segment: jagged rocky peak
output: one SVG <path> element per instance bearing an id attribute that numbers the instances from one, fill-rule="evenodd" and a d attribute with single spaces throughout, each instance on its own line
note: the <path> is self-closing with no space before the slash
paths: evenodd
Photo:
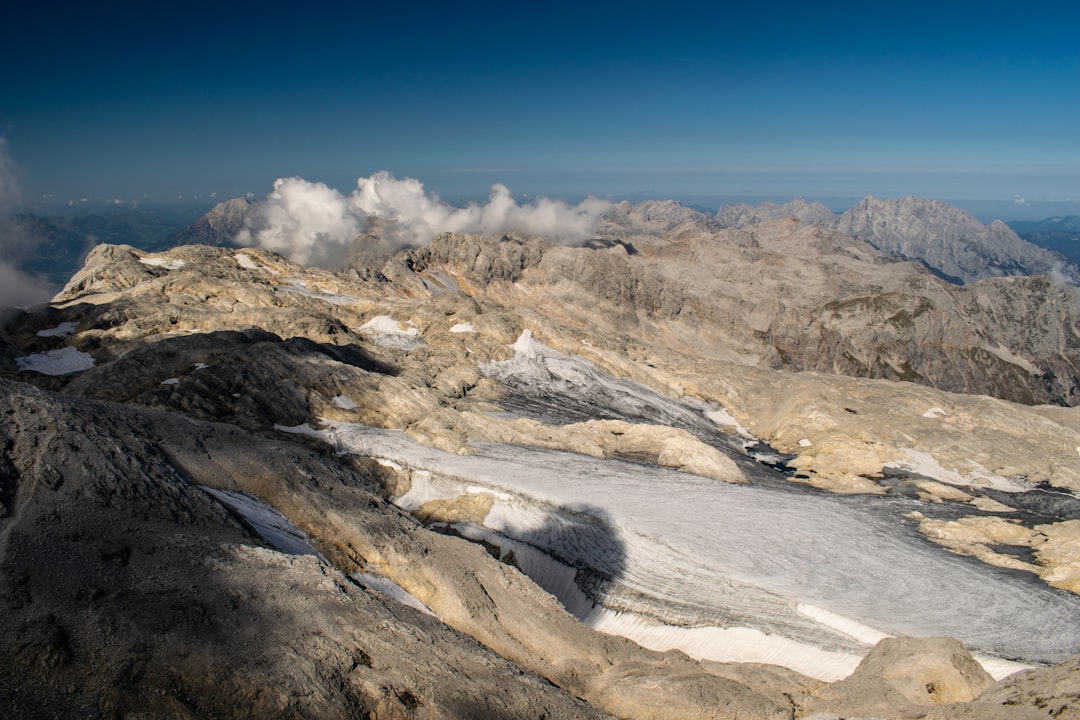
<path id="1" fill-rule="evenodd" d="M 1057 254 L 1025 241 L 1000 220 L 985 225 L 965 211 L 940 201 L 909 196 L 897 199 L 882 199 L 868 196 L 840 216 L 837 227 L 842 232 L 867 241 L 894 258 L 920 261 L 936 273 L 956 282 L 968 282 L 989 277 L 1040 274 L 1058 271 L 1075 283 L 1080 279 L 1080 269 Z"/>
<path id="2" fill-rule="evenodd" d="M 723 227 L 741 227 L 775 219 L 794 218 L 806 223 L 827 227 L 835 227 L 838 217 L 824 204 L 817 202 L 809 202 L 800 196 L 786 203 L 778 204 L 768 201 L 756 206 L 747 203 L 724 205 L 717 211 L 716 218 Z"/>
<path id="3" fill-rule="evenodd" d="M 715 219 L 706 213 L 693 209 L 673 200 L 648 200 L 633 204 L 628 201 L 623 201 L 617 204 L 604 216 L 601 230 L 619 228 L 641 231 L 667 231 L 687 223 L 698 223 L 708 226 L 715 226 Z"/>
<path id="4" fill-rule="evenodd" d="M 217 204 L 211 210 L 179 232 L 169 238 L 169 245 L 181 245 L 196 244 L 222 246 L 230 245 L 242 227 L 253 203 L 244 196 L 227 200 Z"/>

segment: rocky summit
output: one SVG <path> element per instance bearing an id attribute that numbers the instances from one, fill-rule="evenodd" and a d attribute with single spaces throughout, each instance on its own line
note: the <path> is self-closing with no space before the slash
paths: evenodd
<path id="1" fill-rule="evenodd" d="M 100 244 L 52 302 L 11 315 L 0 336 L 0 436 L 0 717 L 713 718 L 1080 718 L 1080 530 L 1080 332 L 1076 289 L 1049 276 L 993 277 L 958 286 L 838 229 L 782 217 L 735 227 L 673 203 L 616 206 L 584 246 L 556 245 L 538 237 L 447 234 L 398 253 L 350 251 L 353 267 L 338 272 L 301 266 L 263 249 L 189 245 L 158 253 Z"/>

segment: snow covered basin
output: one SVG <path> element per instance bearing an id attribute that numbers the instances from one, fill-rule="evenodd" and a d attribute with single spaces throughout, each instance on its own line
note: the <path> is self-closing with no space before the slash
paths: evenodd
<path id="1" fill-rule="evenodd" d="M 815 673 L 804 661 L 795 668 L 827 679 L 844 675 L 880 634 L 955 636 L 976 652 L 1024 662 L 1054 663 L 1080 651 L 1080 598 L 1049 587 L 1031 575 L 996 568 L 950 553 L 924 539 L 904 516 L 918 501 L 900 498 L 894 501 L 783 489 L 783 485 L 730 485 L 663 468 L 521 446 L 477 444 L 473 455 L 453 455 L 418 444 L 400 432 L 329 421 L 321 432 L 302 426 L 291 430 L 318 434 L 340 450 L 378 457 L 412 469 L 412 489 L 397 502 L 409 510 L 429 500 L 482 492 L 496 497 L 479 533 L 488 532 L 545 552 L 571 573 L 576 587 L 558 592 L 557 570 L 542 570 L 569 609 L 601 629 L 633 630 L 611 619 L 621 614 L 639 625 L 669 629 L 660 642 L 702 658 L 757 659 L 701 646 L 717 628 L 752 632 L 744 646 L 772 639 L 798 642 L 811 662 L 832 663 L 834 653 L 849 658 Z M 679 641 L 672 629 L 700 631 Z"/>

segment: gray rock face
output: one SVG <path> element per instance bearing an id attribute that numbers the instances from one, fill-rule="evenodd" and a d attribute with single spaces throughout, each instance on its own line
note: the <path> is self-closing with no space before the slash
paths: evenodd
<path id="1" fill-rule="evenodd" d="M 794 218 L 807 223 L 823 227 L 835 227 L 839 218 L 824 204 L 816 202 L 808 202 L 802 198 L 796 198 L 782 205 L 766 201 L 760 205 L 740 204 L 722 206 L 716 213 L 716 218 L 722 227 L 741 227 L 771 220 Z"/>
<path id="2" fill-rule="evenodd" d="M 196 244 L 218 246 L 230 246 L 237 233 L 242 229 L 252 202 L 245 198 L 234 198 L 217 204 L 203 216 L 174 235 L 170 236 L 167 241 L 167 246 L 192 245 Z"/>
<path id="3" fill-rule="evenodd" d="M 973 695 L 985 681 L 961 647 L 888 646 L 849 684 L 836 688 L 779 667 L 699 662 L 679 652 L 655 652 L 584 626 L 520 570 L 526 562 L 462 538 L 498 498 L 482 493 L 435 497 L 413 517 L 387 502 L 432 481 L 438 470 L 375 453 L 351 455 L 304 434 L 342 422 L 452 453 L 464 485 L 479 443 L 573 451 L 602 463 L 621 455 L 646 474 L 659 462 L 710 484 L 728 476 L 703 472 L 701 445 L 724 427 L 734 435 L 713 450 L 743 448 L 738 422 L 790 457 L 790 465 L 819 487 L 890 495 L 885 500 L 956 515 L 988 498 L 967 483 L 1039 481 L 1079 488 L 1080 424 L 1071 408 L 1035 408 L 934 390 L 948 365 L 962 365 L 973 386 L 1004 392 L 1005 380 L 986 381 L 986 365 L 1032 393 L 1031 368 L 1065 378 L 1050 361 L 1074 362 L 1076 326 L 1069 294 L 1041 279 L 992 279 L 958 289 L 841 233 L 781 219 L 745 229 L 719 229 L 680 217 L 650 219 L 671 229 L 650 235 L 631 219 L 586 249 L 507 239 L 448 235 L 353 278 L 292 264 L 266 251 L 189 246 L 154 255 L 119 246 L 98 248 L 51 306 L 22 313 L 3 329 L 0 374 L 23 381 L 0 380 L 0 635 L 0 707 L 18 717 L 148 714 L 167 716 L 460 717 L 790 718 L 870 708 L 884 717 L 1014 717 L 1049 698 L 1068 702 L 1057 670 L 1036 671 L 1022 693 L 937 707 L 903 676 L 947 656 L 943 672 L 958 668 Z M 514 413 L 509 381 L 483 368 L 515 358 L 526 329 L 566 356 L 550 356 L 561 409 L 603 371 L 650 388 L 633 416 L 563 424 Z M 306 535 L 326 561 L 275 551 L 248 521 L 199 487 L 243 493 L 269 504 Z M 823 356 L 837 363 L 845 351 L 869 367 L 928 367 L 924 385 L 798 371 Z M 95 365 L 75 375 L 46 376 L 17 365 L 15 358 L 67 348 L 92 356 Z M 965 492 L 935 489 L 920 476 L 883 478 L 883 466 L 911 456 L 934 460 Z M 674 427 L 685 414 L 653 411 L 680 397 L 712 434 Z M 435 618 L 396 602 L 370 575 L 398 585 L 436 614 Z M 936 675 L 921 683 L 924 694 L 947 699 Z M 963 365 L 963 353 L 979 344 L 992 357 Z M 576 505 L 563 515 L 587 516 L 590 509 Z M 869 347 L 881 363 L 853 354 Z M 613 395 L 630 401 L 627 381 Z"/>
<path id="4" fill-rule="evenodd" d="M 54 396 L 22 384 L 0 380 L 0 405 L 4 413 L 0 533 L 0 705 L 8 717 L 31 718 L 147 714 L 163 717 L 538 717 L 600 718 L 605 716 L 431 617 L 401 604 L 312 556 L 293 556 L 272 550 L 241 518 L 197 485 L 261 482 L 263 495 L 278 501 L 290 475 L 301 474 L 324 489 L 334 488 L 350 514 L 377 518 L 387 510 L 359 476 L 303 447 L 262 440 L 231 428 L 194 423 L 172 415 Z M 314 540 L 344 564 L 331 539 L 322 532 Z M 406 522 L 398 532 L 425 532 Z M 292 493 L 293 516 L 300 502 L 303 494 Z"/>
<path id="5" fill-rule="evenodd" d="M 1004 223 L 996 221 L 986 226 L 964 211 L 939 201 L 908 197 L 890 200 L 868 197 L 841 215 L 836 225 L 840 231 L 868 242 L 894 258 L 921 261 L 940 275 L 962 282 L 970 282 L 981 278 L 1061 272 L 1075 283 L 1080 279 L 1080 271 L 1061 256 L 1024 241 Z"/>

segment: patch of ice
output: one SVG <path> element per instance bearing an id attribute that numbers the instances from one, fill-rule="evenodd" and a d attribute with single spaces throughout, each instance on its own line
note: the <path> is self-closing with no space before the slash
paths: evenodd
<path id="1" fill-rule="evenodd" d="M 53 328 L 41 330 L 36 333 L 38 337 L 67 337 L 73 334 L 79 322 L 63 322 Z"/>
<path id="2" fill-rule="evenodd" d="M 947 415 L 946 411 L 939 407 L 932 407 L 926 411 L 923 415 L 923 417 L 933 419 L 943 417 Z"/>
<path id="3" fill-rule="evenodd" d="M 216 489 L 199 485 L 202 490 L 241 516 L 254 529 L 256 533 L 277 550 L 294 555 L 312 555 L 327 563 L 326 559 L 308 542 L 307 535 L 293 524 L 271 505 L 243 493 Z"/>
<path id="4" fill-rule="evenodd" d="M 353 410 L 358 407 L 356 403 L 346 396 L 342 395 L 338 395 L 331 399 L 332 404 L 341 409 L 346 410 Z"/>
<path id="5" fill-rule="evenodd" d="M 721 409 L 710 411 L 705 413 L 708 418 L 721 427 L 733 427 L 737 434 L 748 439 L 755 439 L 752 434 L 737 421 L 726 409 L 720 408 Z"/>
<path id="6" fill-rule="evenodd" d="M 662 624 L 644 616 L 631 613 L 618 613 L 600 607 L 585 623 L 599 631 L 628 638 L 647 648 L 662 652 L 677 648 L 695 659 L 723 662 L 748 662 L 780 665 L 826 682 L 839 680 L 851 674 L 862 659 L 859 655 L 822 649 L 812 645 L 747 627 L 682 627 Z"/>
<path id="7" fill-rule="evenodd" d="M 450 333 L 471 333 L 476 331 L 472 322 L 466 322 L 464 323 L 458 323 L 454 325 L 450 328 Z"/>
<path id="8" fill-rule="evenodd" d="M 162 385 L 178 385 L 181 381 L 175 377 L 171 377 L 161 382 Z"/>
<path id="9" fill-rule="evenodd" d="M 416 336 L 420 332 L 414 327 L 403 327 L 400 323 L 389 316 L 385 315 L 380 315 L 373 318 L 359 327 L 358 330 L 362 332 L 367 331 L 385 334 L 391 334 L 411 336 Z"/>
<path id="10" fill-rule="evenodd" d="M 185 267 L 185 261 L 178 259 L 171 259 L 159 257 L 140 257 L 139 260 L 141 264 L 157 267 L 161 267 L 167 270 L 177 270 Z"/>
<path id="11" fill-rule="evenodd" d="M 813 620 L 869 645 L 874 645 L 889 635 L 863 624 L 824 609 L 805 603 L 799 603 L 795 609 L 798 613 Z"/>
<path id="12" fill-rule="evenodd" d="M 1013 674 L 1025 670 L 1036 669 L 1038 666 L 1014 661 L 978 653 L 973 653 L 974 659 L 981 664 L 986 671 L 996 680 L 1000 680 Z"/>
<path id="13" fill-rule="evenodd" d="M 545 347 L 535 341 L 531 330 L 527 329 L 522 331 L 519 337 L 511 347 L 516 353 L 528 358 L 532 358 L 542 353 Z"/>
<path id="14" fill-rule="evenodd" d="M 393 348 L 408 351 L 421 347 L 425 344 L 417 328 L 403 326 L 390 316 L 382 315 L 373 318 L 356 329 L 359 333 L 367 334 L 374 343 L 383 347 Z"/>
<path id="15" fill-rule="evenodd" d="M 274 289 L 319 300 L 336 305 L 341 305 L 362 302 L 362 298 L 338 293 L 316 286 L 315 290 L 309 289 L 305 281 L 297 278 L 285 278 L 285 284 L 279 285 Z"/>
<path id="16" fill-rule="evenodd" d="M 481 526 L 454 525 L 464 535 L 481 537 L 522 557 L 530 575 L 587 622 L 656 647 L 676 646 L 693 655 L 760 660 L 768 647 L 790 643 L 774 661 L 818 677 L 839 674 L 867 650 L 876 633 L 954 636 L 981 653 L 998 652 L 1033 662 L 1057 662 L 1080 649 L 1080 631 L 1074 622 L 1080 602 L 1015 575 L 986 571 L 981 566 L 896 530 L 896 518 L 871 498 L 817 495 L 776 487 L 720 484 L 675 471 L 548 450 L 474 442 L 471 455 L 459 456 L 421 445 L 401 432 L 323 420 L 326 431 L 313 431 L 306 424 L 289 430 L 321 436 L 339 451 L 377 457 L 410 469 L 413 481 L 409 491 L 395 502 L 407 511 L 433 499 L 451 499 L 479 491 L 497 496 Z M 605 597 L 618 598 L 619 607 L 646 619 L 640 624 L 630 615 L 621 628 L 613 615 L 609 625 L 564 579 L 571 569 L 577 578 L 601 579 L 603 589 L 585 599 L 603 605 Z"/>
<path id="17" fill-rule="evenodd" d="M 69 346 L 62 348 L 48 351 L 41 353 L 35 353 L 15 359 L 18 369 L 32 371 L 53 376 L 60 376 L 84 371 L 94 367 L 94 358 L 88 353 L 80 351 L 74 347 Z"/>
<path id="18" fill-rule="evenodd" d="M 973 461 L 967 461 L 971 469 L 969 476 L 965 476 L 958 472 L 944 468 L 931 453 L 910 448 L 898 448 L 907 455 L 909 459 L 892 461 L 883 464 L 884 468 L 897 469 L 919 474 L 947 484 L 969 486 L 986 487 L 1007 492 L 1023 492 L 1031 489 L 1029 486 L 1017 480 L 993 474 L 984 467 Z"/>
<path id="19" fill-rule="evenodd" d="M 413 595 L 387 577 L 368 573 L 357 572 L 349 576 L 355 581 L 399 603 L 413 608 L 430 616 L 438 618 L 427 606 Z"/>

